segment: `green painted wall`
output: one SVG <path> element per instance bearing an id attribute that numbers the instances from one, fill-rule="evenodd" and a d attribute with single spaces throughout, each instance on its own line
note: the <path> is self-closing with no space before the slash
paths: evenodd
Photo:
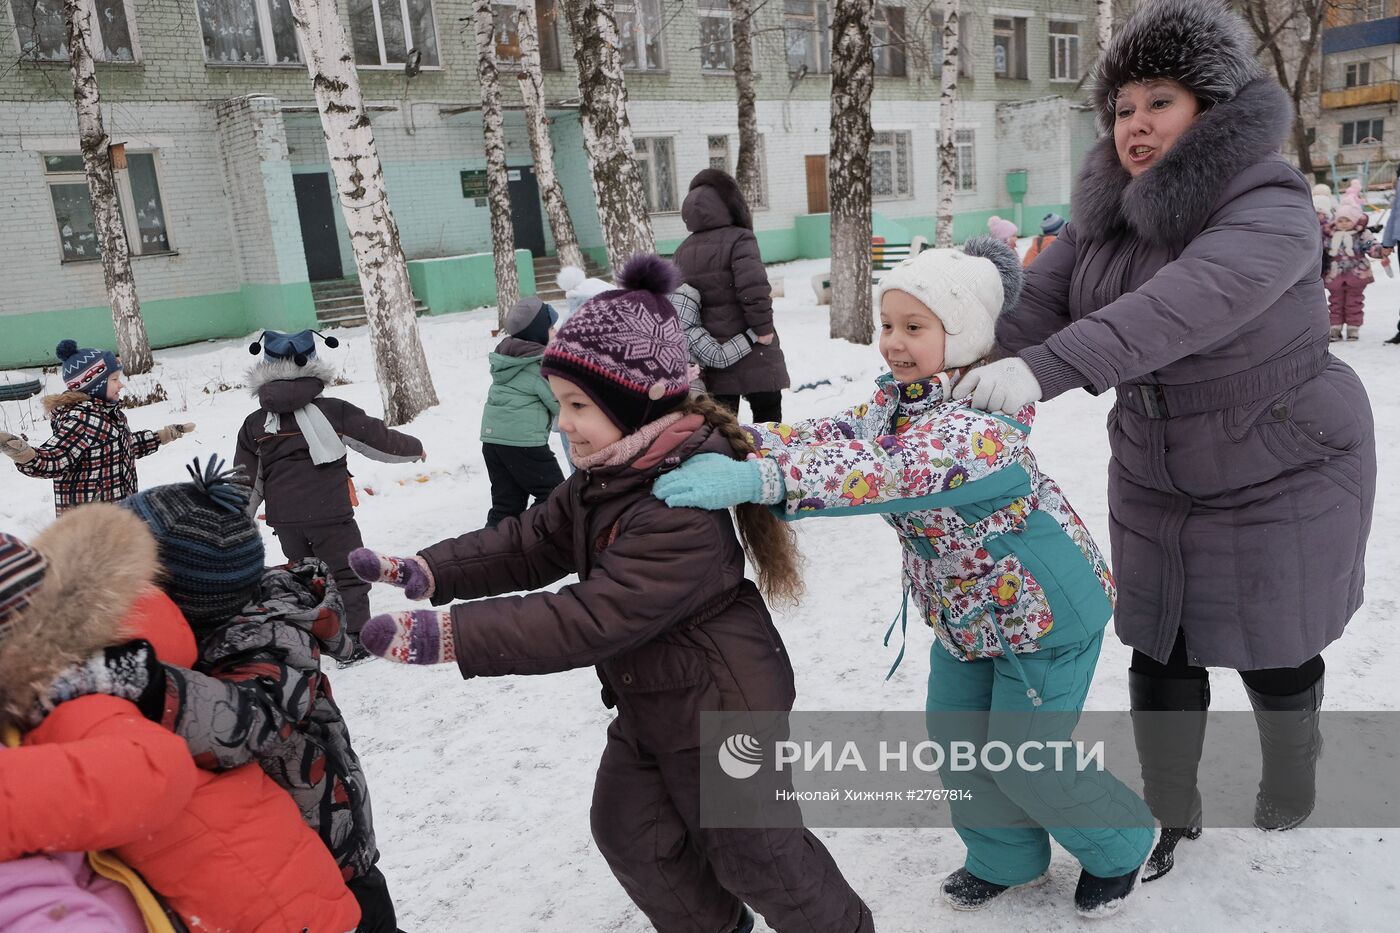
<path id="1" fill-rule="evenodd" d="M 241 336 L 260 328 L 298 330 L 315 326 L 314 306 L 308 282 L 279 285 L 249 284 L 234 292 L 173 299 L 155 299 L 142 301 L 142 314 L 152 346 L 158 348 L 175 346 L 207 339 Z M 0 368 L 54 364 L 53 348 L 64 338 L 73 338 L 81 346 L 115 347 L 115 335 L 109 307 L 104 306 L 0 316 Z"/>
<path id="2" fill-rule="evenodd" d="M 435 315 L 495 305 L 497 294 L 492 255 L 487 252 L 439 259 L 409 260 L 408 267 L 414 293 L 428 308 L 431 314 Z M 515 250 L 516 268 L 521 294 L 525 296 L 537 294 L 533 262 L 529 250 Z"/>
<path id="3" fill-rule="evenodd" d="M 799 257 L 805 259 L 826 258 L 830 256 L 830 213 L 819 214 L 798 215 L 794 219 L 794 228 L 797 240 Z"/>

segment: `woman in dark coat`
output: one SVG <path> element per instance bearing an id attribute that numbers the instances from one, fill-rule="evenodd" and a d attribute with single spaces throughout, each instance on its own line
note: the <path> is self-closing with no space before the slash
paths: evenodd
<path id="1" fill-rule="evenodd" d="M 1193 711 L 1155 729 L 1134 716 L 1147 800 L 1165 829 L 1143 877 L 1148 880 L 1169 870 L 1177 841 L 1199 835 L 1201 812 L 1196 780 L 1209 698 L 1207 666 L 1239 670 L 1258 719 L 1264 763 L 1254 822 L 1263 829 L 1291 829 L 1312 813 L 1324 649 L 1360 606 L 1376 476 L 1372 414 L 1367 396 L 1353 370 L 1327 352 L 1328 319 L 1309 183 L 1278 154 L 1293 119 L 1287 96 L 1256 62 L 1244 23 L 1215 0 L 1153 0 L 1138 8 L 1106 51 L 1093 88 L 1104 138 L 1089 152 L 1073 199 L 1073 221 L 1028 271 L 1020 305 L 998 321 L 997 340 L 1013 357 L 972 371 L 956 390 L 983 407 L 1009 409 L 1078 388 L 1118 392 L 1107 422 L 1111 446 L 1108 488 L 1118 636 L 1134 650 L 1129 676 L 1133 711 Z"/>
<path id="2" fill-rule="evenodd" d="M 709 394 L 737 414 L 740 395 L 749 400 L 753 423 L 781 421 L 781 391 L 791 385 L 772 319 L 771 289 L 753 230 L 750 210 L 735 179 L 720 170 L 704 169 L 693 178 L 682 206 L 682 217 L 691 235 L 679 245 L 673 259 L 682 272 L 685 282 L 700 291 L 702 324 L 720 342 L 745 334 L 754 349 L 731 366 L 722 369 L 706 368 L 703 377 Z"/>

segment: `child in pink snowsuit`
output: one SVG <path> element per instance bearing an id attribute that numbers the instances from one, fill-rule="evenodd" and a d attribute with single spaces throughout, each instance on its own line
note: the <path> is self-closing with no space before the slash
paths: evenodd
<path id="1" fill-rule="evenodd" d="M 1324 228 L 1324 247 L 1327 259 L 1327 270 L 1324 281 L 1329 295 L 1330 339 L 1334 341 L 1342 339 L 1357 340 L 1364 316 L 1364 290 L 1374 279 L 1370 266 L 1370 258 L 1382 258 L 1382 247 L 1366 227 L 1366 214 L 1358 206 L 1345 202 L 1337 207 L 1333 222 Z"/>

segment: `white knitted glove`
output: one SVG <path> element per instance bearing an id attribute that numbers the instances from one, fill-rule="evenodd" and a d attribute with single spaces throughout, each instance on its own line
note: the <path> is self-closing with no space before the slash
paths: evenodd
<path id="1" fill-rule="evenodd" d="M 987 412 L 998 411 L 1014 415 L 1022 408 L 1041 399 L 1042 389 L 1028 364 L 1018 357 L 1012 357 L 970 370 L 955 386 L 952 397 L 957 400 L 971 395 L 971 405 Z"/>

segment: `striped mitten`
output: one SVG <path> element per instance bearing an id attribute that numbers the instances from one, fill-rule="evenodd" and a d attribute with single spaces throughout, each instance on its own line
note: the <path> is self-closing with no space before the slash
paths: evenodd
<path id="1" fill-rule="evenodd" d="M 455 655 L 450 612 L 433 610 L 412 610 L 375 616 L 366 622 L 360 633 L 360 642 L 372 654 L 399 663 L 426 665 L 453 662 Z"/>
<path id="2" fill-rule="evenodd" d="M 349 552 L 348 562 L 353 572 L 362 580 L 372 583 L 384 582 L 402 588 L 409 599 L 418 600 L 432 597 L 435 582 L 426 562 L 420 557 L 397 557 L 382 555 L 369 548 L 359 548 Z"/>

